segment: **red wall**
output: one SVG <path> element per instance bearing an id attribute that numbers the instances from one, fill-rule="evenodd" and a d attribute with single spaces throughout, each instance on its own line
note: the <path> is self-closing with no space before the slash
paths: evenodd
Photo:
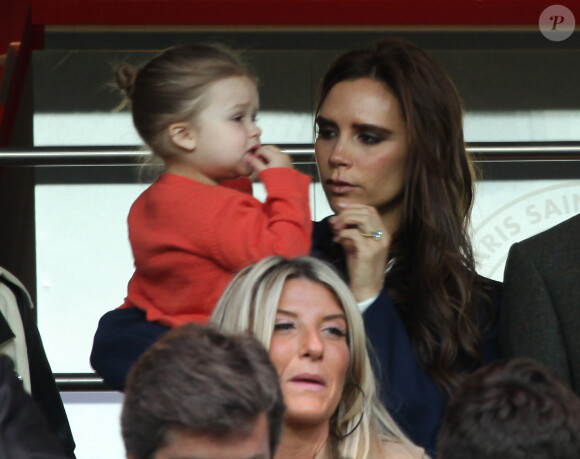
<path id="1" fill-rule="evenodd" d="M 233 25 L 311 25 L 317 26 L 339 25 L 444 25 L 473 26 L 536 25 L 543 9 L 555 3 L 573 3 L 569 0 L 561 2 L 554 0 L 33 0 L 33 23 L 70 24 L 118 24 Z"/>

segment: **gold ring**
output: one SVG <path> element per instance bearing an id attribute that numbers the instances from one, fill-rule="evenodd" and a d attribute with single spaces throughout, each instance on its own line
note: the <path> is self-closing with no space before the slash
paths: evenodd
<path id="1" fill-rule="evenodd" d="M 374 240 L 378 240 L 382 238 L 383 232 L 381 231 L 375 230 L 369 233 L 361 233 L 362 236 L 368 238 L 373 238 Z"/>

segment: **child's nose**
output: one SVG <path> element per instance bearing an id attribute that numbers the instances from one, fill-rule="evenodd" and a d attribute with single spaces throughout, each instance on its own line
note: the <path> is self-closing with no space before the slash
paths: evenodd
<path id="1" fill-rule="evenodd" d="M 250 132 L 249 130 L 250 137 L 260 137 L 262 133 L 262 131 L 253 121 L 250 127 Z"/>

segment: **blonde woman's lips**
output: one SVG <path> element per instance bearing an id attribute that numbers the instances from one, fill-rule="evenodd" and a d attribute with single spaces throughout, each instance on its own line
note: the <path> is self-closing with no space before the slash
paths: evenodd
<path id="1" fill-rule="evenodd" d="M 318 390 L 324 388 L 326 385 L 324 378 L 320 375 L 308 373 L 303 373 L 294 376 L 290 380 L 291 383 L 298 385 L 305 388 Z"/>

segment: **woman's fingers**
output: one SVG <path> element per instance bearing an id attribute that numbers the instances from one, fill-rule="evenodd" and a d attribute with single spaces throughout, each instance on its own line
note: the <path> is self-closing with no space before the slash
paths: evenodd
<path id="1" fill-rule="evenodd" d="M 387 239 L 383 225 L 379 215 L 375 208 L 369 206 L 357 205 L 350 205 L 338 214 L 332 217 L 330 222 L 333 229 L 336 233 L 346 229 L 357 228 L 361 237 L 365 237 L 376 242 L 384 238 Z"/>
<path id="2" fill-rule="evenodd" d="M 386 232 L 376 209 L 368 206 L 352 204 L 342 210 L 336 215 L 331 218 L 331 225 L 335 236 L 334 240 L 343 246 L 346 253 L 351 289 L 358 302 L 363 301 L 378 295 L 382 289 L 389 249 L 391 241 L 391 235 Z"/>
<path id="3" fill-rule="evenodd" d="M 347 228 L 339 231 L 335 235 L 335 241 L 342 245 L 345 250 L 351 290 L 358 302 L 367 300 L 378 295 L 382 289 L 388 251 L 388 245 L 380 240 L 376 240 L 363 237 L 357 228 Z"/>
<path id="4" fill-rule="evenodd" d="M 374 259 L 380 257 L 377 261 L 386 266 L 386 261 L 390 244 L 390 238 L 379 231 L 375 232 L 381 234 L 367 233 L 362 233 L 358 228 L 345 228 L 334 233 L 334 241 L 344 246 L 348 253 L 350 249 L 355 251 L 357 256 L 361 261 Z"/>

